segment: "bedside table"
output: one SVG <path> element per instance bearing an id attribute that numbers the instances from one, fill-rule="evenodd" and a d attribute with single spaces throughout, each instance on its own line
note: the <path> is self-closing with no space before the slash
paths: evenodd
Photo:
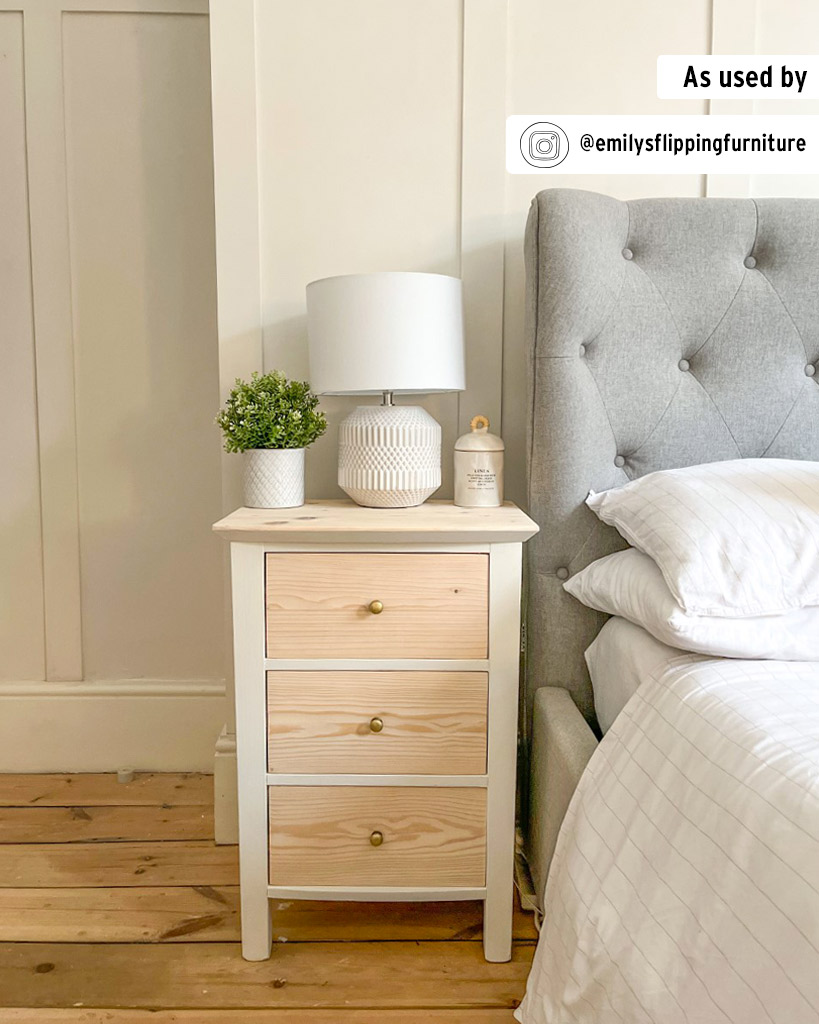
<path id="1" fill-rule="evenodd" d="M 459 508 L 446 501 L 405 509 L 371 509 L 340 501 L 310 503 L 295 509 L 238 509 L 213 527 L 231 543 L 239 813 L 242 950 L 246 960 L 266 959 L 272 947 L 270 899 L 401 901 L 478 899 L 484 901 L 484 952 L 488 961 L 506 961 L 511 955 L 522 543 L 537 531 L 537 525 L 512 504 L 486 509 Z"/>

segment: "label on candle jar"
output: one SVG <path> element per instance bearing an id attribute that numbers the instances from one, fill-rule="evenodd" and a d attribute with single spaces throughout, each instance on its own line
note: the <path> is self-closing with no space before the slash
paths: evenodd
<path id="1" fill-rule="evenodd" d="M 503 496 L 503 452 L 473 451 L 469 452 L 455 451 L 455 504 L 461 506 L 484 507 L 493 507 L 502 504 Z"/>
<path id="2" fill-rule="evenodd" d="M 477 489 L 479 490 L 483 489 L 496 488 L 497 484 L 497 480 L 496 473 L 488 467 L 476 467 L 466 472 L 466 485 L 469 490 Z"/>

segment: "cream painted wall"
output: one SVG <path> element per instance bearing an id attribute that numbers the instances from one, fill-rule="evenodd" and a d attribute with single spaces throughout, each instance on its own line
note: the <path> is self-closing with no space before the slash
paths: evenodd
<path id="1" fill-rule="evenodd" d="M 207 18 L 200 16 L 98 12 L 66 14 L 62 25 L 76 401 L 84 677 L 90 679 L 212 680 L 222 678 L 221 554 L 210 527 L 220 513 L 219 438 L 213 423 L 218 397 L 218 357 L 215 330 L 215 273 Z"/>
<path id="2" fill-rule="evenodd" d="M 792 52 L 801 53 L 819 53 L 819 5 L 801 0 L 756 0 L 758 13 L 756 21 L 755 52 L 776 54 Z M 750 194 L 761 196 L 808 196 L 819 197 L 819 174 L 811 175 L 770 176 L 751 176 L 749 184 Z M 752 108 L 755 113 L 799 113 L 819 114 L 819 100 L 788 100 L 772 101 L 755 101 Z"/>
<path id="3" fill-rule="evenodd" d="M 221 512 L 220 442 L 214 423 L 218 393 L 209 36 L 206 0 L 0 0 L 0 420 L 0 770 L 109 770 L 127 762 L 139 768 L 211 768 L 214 740 L 225 719 L 222 552 L 209 527 Z"/>
<path id="4" fill-rule="evenodd" d="M 709 113 L 707 100 L 661 101 L 656 98 L 656 58 L 659 53 L 802 52 L 806 38 L 818 38 L 819 9 L 808 0 L 693 0 L 679 5 L 649 0 L 576 0 L 569 4 L 532 0 L 311 0 L 294 4 L 279 0 L 211 0 L 225 24 L 246 20 L 255 51 L 214 36 L 228 67 L 255 59 L 255 73 L 243 101 L 256 107 L 250 145 L 256 157 L 261 320 L 257 364 L 302 374 L 307 370 L 303 286 L 324 274 L 387 269 L 431 270 L 464 275 L 471 361 L 466 395 L 427 401 L 444 426 L 445 480 L 440 496 L 451 494 L 451 441 L 474 411 L 488 410 L 497 424 L 498 411 L 507 446 L 508 496 L 521 501 L 525 495 L 523 289 L 522 235 L 529 202 L 537 190 L 548 185 L 599 190 L 618 197 L 777 194 L 817 194 L 819 178 L 706 178 L 699 176 L 506 176 L 503 171 L 502 116 L 512 112 Z M 308 490 L 314 497 L 335 494 L 335 430 L 351 401 L 327 399 L 331 430 L 308 456 Z M 715 100 L 713 111 L 754 109 Z"/>
<path id="5" fill-rule="evenodd" d="M 222 508 L 238 504 L 238 459 L 221 456 L 212 420 L 220 390 L 258 366 L 305 373 L 304 284 L 324 274 L 383 269 L 432 270 L 464 276 L 469 355 L 467 394 L 426 400 L 444 427 L 444 495 L 451 493 L 450 445 L 472 413 L 486 410 L 507 439 L 510 497 L 524 495 L 523 227 L 530 198 L 548 179 L 504 175 L 503 122 L 506 112 L 678 112 L 703 110 L 697 102 L 659 102 L 655 97 L 655 58 L 660 52 L 798 52 L 817 49 L 819 10 L 810 0 L 690 0 L 686 3 L 511 0 L 210 0 L 210 51 L 206 0 L 0 0 L 0 346 L 0 457 L 2 521 L 0 579 L 0 767 L 113 767 L 123 758 L 143 767 L 208 766 L 214 733 L 227 716 L 221 694 L 226 652 L 222 554 L 208 527 Z M 819 194 L 819 178 L 572 177 L 555 176 L 547 183 L 602 190 L 617 195 Z M 309 493 L 335 494 L 335 431 L 349 401 L 328 400 L 332 429 L 309 455 Z M 212 64 L 219 290 L 217 346 L 208 65 Z M 48 720 L 48 731 L 36 746 L 27 739 L 32 724 Z M 710 110 L 753 110 L 715 101 Z"/>
<path id="6" fill-rule="evenodd" d="M 302 377 L 308 375 L 304 292 L 307 281 L 334 274 L 385 269 L 459 274 L 459 211 L 461 86 L 461 0 L 367 0 L 274 2 L 257 6 L 258 69 L 259 183 L 263 342 L 264 364 Z M 338 423 L 356 403 L 354 399 L 325 399 L 331 429 L 308 454 L 308 487 L 312 494 L 342 496 L 335 483 Z M 457 395 L 430 398 L 423 403 L 444 426 L 444 450 L 452 450 L 457 432 Z M 451 492 L 450 460 L 446 460 L 446 488 Z"/>

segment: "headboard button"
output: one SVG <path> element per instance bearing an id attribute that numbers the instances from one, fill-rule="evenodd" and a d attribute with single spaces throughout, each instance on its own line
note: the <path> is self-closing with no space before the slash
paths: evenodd
<path id="1" fill-rule="evenodd" d="M 579 347 L 579 354 L 580 358 L 584 358 L 586 354 L 586 346 L 582 344 Z"/>
<path id="2" fill-rule="evenodd" d="M 752 269 L 756 267 L 756 259 L 752 256 L 748 255 L 744 260 L 744 266 L 748 269 Z"/>
<path id="3" fill-rule="evenodd" d="M 614 460 L 614 465 L 618 468 L 622 468 L 625 464 L 625 458 L 621 455 L 617 455 Z"/>
<path id="4" fill-rule="evenodd" d="M 568 568 L 561 567 L 556 570 L 556 575 L 559 580 L 564 581 L 568 579 L 570 574 Z"/>
<path id="5" fill-rule="evenodd" d="M 689 361 L 683 358 L 683 359 L 679 360 L 678 365 L 679 371 L 686 372 L 690 370 L 690 365 Z"/>
<path id="6" fill-rule="evenodd" d="M 816 376 L 817 369 L 814 364 L 808 364 L 805 368 L 805 372 L 806 376 L 811 377 Z"/>
<path id="7" fill-rule="evenodd" d="M 622 257 L 626 260 L 633 260 L 633 251 L 627 247 L 622 249 Z"/>

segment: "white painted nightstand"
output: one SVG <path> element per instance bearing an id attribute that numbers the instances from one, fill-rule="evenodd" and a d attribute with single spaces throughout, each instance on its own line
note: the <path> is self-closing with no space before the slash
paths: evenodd
<path id="1" fill-rule="evenodd" d="M 464 509 L 442 501 L 407 509 L 370 509 L 339 501 L 280 510 L 238 509 L 213 528 L 231 542 L 236 697 L 243 956 L 263 960 L 271 953 L 270 899 L 412 901 L 474 899 L 484 900 L 484 953 L 489 961 L 507 961 L 511 954 L 521 566 L 522 543 L 539 529 L 524 513 L 509 503 L 500 508 Z"/>

